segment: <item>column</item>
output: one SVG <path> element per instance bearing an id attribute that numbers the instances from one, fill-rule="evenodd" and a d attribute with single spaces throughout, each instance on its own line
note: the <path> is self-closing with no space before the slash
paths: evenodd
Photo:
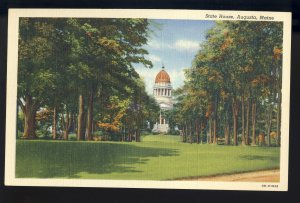
<path id="1" fill-rule="evenodd" d="M 159 124 L 163 123 L 162 122 L 162 119 L 161 114 L 160 112 Z"/>

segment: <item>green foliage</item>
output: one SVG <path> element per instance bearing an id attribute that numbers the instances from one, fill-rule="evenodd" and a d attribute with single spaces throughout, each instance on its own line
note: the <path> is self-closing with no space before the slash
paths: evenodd
<path id="1" fill-rule="evenodd" d="M 206 41 L 200 46 L 202 47 L 195 57 L 191 68 L 186 71 L 186 80 L 184 86 L 176 91 L 178 100 L 174 111 L 177 124 L 180 126 L 187 125 L 184 123 L 195 123 L 197 119 L 205 123 L 214 122 L 219 123 L 217 131 L 219 137 L 223 137 L 224 129 L 227 125 L 232 126 L 233 106 L 237 113 L 238 125 L 243 127 L 236 130 L 245 132 L 245 125 L 242 121 L 245 116 L 242 109 L 250 108 L 245 105 L 251 102 L 257 103 L 257 118 L 264 121 L 264 123 L 268 123 L 265 114 L 266 109 L 280 105 L 281 91 L 282 63 L 282 23 L 276 22 L 225 21 L 217 21 L 215 26 L 207 32 Z"/>
<path id="2" fill-rule="evenodd" d="M 76 115 L 78 110 L 78 96 L 82 94 L 84 98 L 92 94 L 96 105 L 92 117 L 93 121 L 101 121 L 111 113 L 111 110 L 107 110 L 107 106 L 112 98 L 117 98 L 123 106 L 114 110 L 110 123 L 115 120 L 114 126 L 119 129 L 124 121 L 125 112 L 129 105 L 136 105 L 148 97 L 145 92 L 143 85 L 138 82 L 139 76 L 133 67 L 133 63 L 142 63 L 147 69 L 152 67 L 152 62 L 143 58 L 148 53 L 142 46 L 147 43 L 148 35 L 148 27 L 149 23 L 147 19 L 115 19 L 105 18 L 101 19 L 71 18 L 20 18 L 19 52 L 18 95 L 19 104 L 26 115 L 32 115 L 25 111 L 29 106 L 34 115 L 40 108 L 45 108 L 51 110 L 55 108 L 60 116 L 59 120 L 64 123 L 65 115 L 68 114 Z M 133 97 L 138 92 L 143 92 L 143 95 L 137 99 Z M 38 130 L 46 132 L 41 125 L 37 125 Z M 66 126 L 58 125 L 59 130 L 65 130 Z M 142 124 L 133 124 L 135 125 L 142 126 Z M 29 128 L 34 128 L 32 124 Z"/>

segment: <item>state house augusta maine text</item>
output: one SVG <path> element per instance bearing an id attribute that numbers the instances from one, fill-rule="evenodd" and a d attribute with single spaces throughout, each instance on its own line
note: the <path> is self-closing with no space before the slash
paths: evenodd
<path id="1" fill-rule="evenodd" d="M 274 17 L 260 15 L 260 16 L 251 15 L 247 16 L 249 15 L 239 15 L 233 16 L 235 15 L 231 15 L 217 14 L 219 15 L 211 14 L 207 14 L 206 13 L 205 18 L 210 19 L 228 19 L 235 20 L 233 19 L 240 20 L 274 20 Z"/>

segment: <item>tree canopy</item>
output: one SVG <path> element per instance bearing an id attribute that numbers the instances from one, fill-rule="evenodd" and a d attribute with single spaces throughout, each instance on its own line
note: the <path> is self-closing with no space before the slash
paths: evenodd
<path id="1" fill-rule="evenodd" d="M 201 44 L 201 48 L 195 57 L 191 68 L 186 70 L 186 79 L 184 87 L 177 91 L 178 95 L 178 103 L 176 106 L 178 114 L 178 124 L 182 126 L 183 136 L 189 136 L 191 143 L 196 137 L 197 141 L 200 133 L 198 129 L 202 129 L 204 123 L 208 126 L 207 131 L 210 136 L 206 139 L 211 143 L 216 143 L 218 139 L 224 138 L 227 145 L 231 142 L 236 146 L 240 140 L 244 144 L 250 144 L 250 123 L 252 124 L 252 144 L 257 144 L 256 135 L 259 134 L 267 137 L 267 144 L 271 146 L 271 131 L 276 132 L 276 140 L 278 145 L 280 138 L 280 116 L 281 94 L 282 60 L 282 23 L 278 22 L 225 21 L 217 21 L 215 26 L 207 32 L 206 40 Z M 277 124 L 273 129 L 271 125 L 277 122 Z M 250 111 L 253 119 L 250 121 Z M 274 113 L 277 114 L 275 119 Z M 256 125 L 258 120 L 259 126 Z"/>
<path id="2" fill-rule="evenodd" d="M 147 43 L 149 32 L 149 21 L 145 19 L 120 19 L 56 18 L 20 18 L 18 87 L 18 103 L 24 114 L 24 129 L 23 138 L 36 138 L 37 113 L 45 109 L 51 110 L 53 119 L 53 139 L 57 138 L 58 129 L 64 130 L 64 139 L 68 139 L 68 134 L 73 124 L 73 130 L 77 132 L 77 140 L 93 139 L 93 132 L 99 128 L 108 133 L 120 131 L 132 106 L 154 105 L 151 103 L 146 103 L 152 99 L 146 94 L 144 85 L 133 67 L 133 63 L 141 63 L 147 68 L 152 68 L 152 62 L 144 58 L 149 53 L 142 46 Z M 153 120 L 151 113 L 143 113 L 147 116 L 143 121 Z M 113 117 L 108 123 L 107 116 Z M 127 119 L 128 124 L 135 121 Z M 143 125 L 141 122 L 134 125 Z M 141 112 L 137 111 L 134 115 Z"/>

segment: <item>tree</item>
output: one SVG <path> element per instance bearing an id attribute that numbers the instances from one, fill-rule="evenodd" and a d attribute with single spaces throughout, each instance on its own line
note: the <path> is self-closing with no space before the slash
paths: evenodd
<path id="1" fill-rule="evenodd" d="M 182 110 L 191 108 L 199 105 L 194 102 L 206 97 L 201 103 L 206 107 L 206 118 L 209 118 L 210 128 L 210 142 L 216 143 L 218 136 L 218 132 L 223 131 L 219 128 L 223 125 L 225 141 L 225 145 L 230 143 L 230 132 L 233 132 L 233 144 L 238 146 L 238 132 L 241 128 L 241 136 L 242 144 L 250 145 L 250 121 L 252 125 L 252 144 L 255 144 L 256 130 L 256 120 L 259 115 L 261 118 L 263 113 L 262 108 L 266 110 L 264 118 L 266 125 L 266 133 L 268 137 L 268 143 L 271 143 L 270 133 L 274 110 L 274 106 L 280 109 L 281 91 L 281 69 L 282 23 L 272 22 L 217 21 L 215 26 L 207 32 L 206 41 L 200 46 L 202 47 L 196 55 L 185 84 L 186 91 L 180 100 L 182 104 L 178 105 Z M 192 95 L 197 92 L 206 92 L 207 95 L 199 98 Z M 277 130 L 279 132 L 280 114 L 277 110 Z M 198 112 L 194 108 L 193 111 L 184 116 L 183 120 L 192 115 L 192 112 Z M 232 122 L 228 119 L 232 115 Z M 229 129 L 232 123 L 232 131 Z"/>
<path id="2" fill-rule="evenodd" d="M 149 21 L 145 19 L 111 19 L 47 18 L 21 18 L 20 23 L 19 64 L 18 102 L 24 113 L 25 117 L 25 124 L 24 137 L 28 137 L 35 138 L 35 114 L 40 107 L 53 109 L 53 138 L 57 138 L 57 125 L 59 114 L 63 118 L 61 122 L 64 129 L 64 138 L 67 139 L 70 125 L 70 111 L 78 114 L 77 125 L 77 139 L 81 140 L 85 138 L 85 133 L 88 140 L 92 140 L 92 130 L 95 111 L 93 107 L 95 100 L 100 101 L 95 97 L 100 97 L 110 91 L 115 90 L 121 94 L 124 94 L 126 85 L 133 87 L 135 83 L 134 80 L 139 77 L 133 67 L 133 63 L 142 63 L 148 68 L 152 68 L 152 63 L 143 57 L 148 53 L 141 46 L 147 43 Z M 73 111 L 77 106 L 78 112 Z M 74 97 L 79 98 L 74 101 Z"/>
<path id="3" fill-rule="evenodd" d="M 21 108 L 24 114 L 25 121 L 23 137 L 26 138 L 35 138 L 36 136 L 35 130 L 36 126 L 36 112 L 47 99 L 47 90 L 53 89 L 55 85 L 56 75 L 52 68 L 51 63 L 52 55 L 55 50 L 55 43 L 56 32 L 52 21 L 47 19 L 31 18 L 21 18 L 20 21 L 19 47 L 18 76 L 18 104 Z"/>

